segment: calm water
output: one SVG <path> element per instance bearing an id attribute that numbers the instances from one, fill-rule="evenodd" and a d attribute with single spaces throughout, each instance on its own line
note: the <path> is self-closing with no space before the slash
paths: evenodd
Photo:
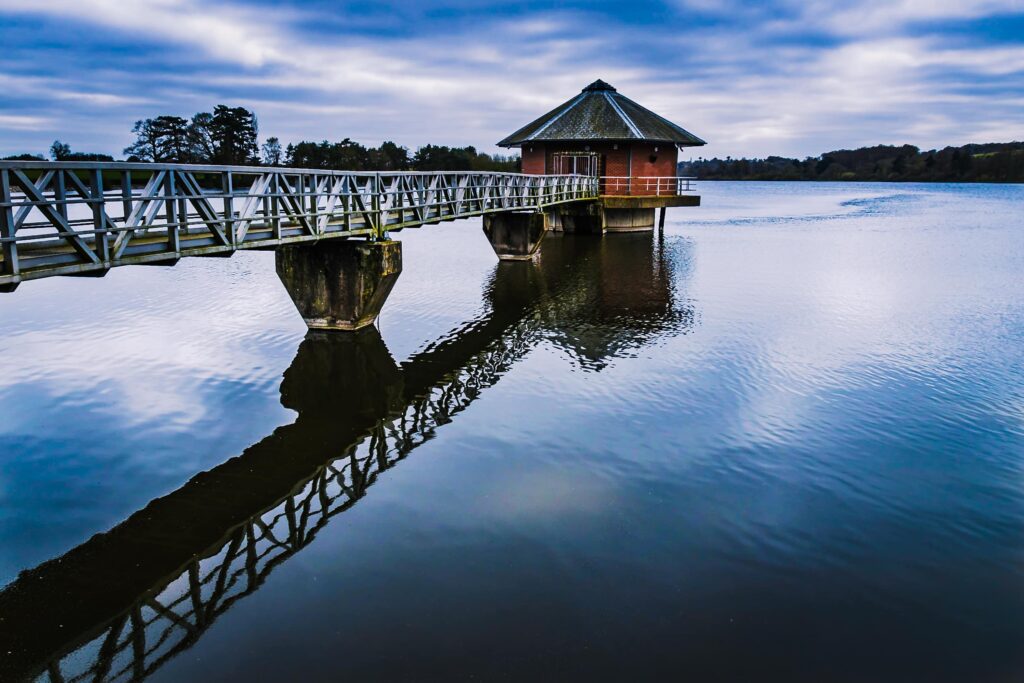
<path id="1" fill-rule="evenodd" d="M 476 220 L 404 232 L 405 270 L 375 330 L 347 339 L 309 337 L 274 273 L 272 253 L 183 261 L 175 268 L 122 268 L 103 278 L 35 281 L 0 299 L 0 605 L 0 680 L 57 674 L 67 680 L 235 681 L 240 680 L 692 680 L 1011 681 L 1024 674 L 1024 186 L 969 186 L 702 183 L 705 207 L 671 211 L 664 236 L 548 237 L 537 263 L 497 264 Z"/>

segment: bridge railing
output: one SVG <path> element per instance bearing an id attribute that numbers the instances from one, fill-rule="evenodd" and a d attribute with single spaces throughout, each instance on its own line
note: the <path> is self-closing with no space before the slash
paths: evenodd
<path id="1" fill-rule="evenodd" d="M 666 176 L 601 176 L 601 193 L 610 195 L 675 196 L 696 190 L 696 177 Z"/>
<path id="2" fill-rule="evenodd" d="M 379 240 L 390 230 L 501 211 L 536 210 L 549 205 L 598 197 L 598 179 L 580 176 L 544 176 L 491 172 L 351 172 L 305 169 L 104 162 L 15 162 L 0 162 L 0 288 L 11 288 L 22 280 L 55 275 L 100 273 L 116 265 L 177 260 L 183 256 L 210 254 L 337 237 L 362 236 Z"/>

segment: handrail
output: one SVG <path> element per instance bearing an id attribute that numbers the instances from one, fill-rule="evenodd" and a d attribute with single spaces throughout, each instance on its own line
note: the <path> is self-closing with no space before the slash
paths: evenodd
<path id="1" fill-rule="evenodd" d="M 600 176 L 602 194 L 673 196 L 696 191 L 696 177 L 684 176 Z"/>
<path id="2" fill-rule="evenodd" d="M 270 171 L 292 174 L 347 175 L 453 175 L 473 173 L 502 176 L 520 176 L 525 174 L 513 172 L 476 170 L 432 171 L 399 170 L 391 171 L 353 170 L 338 170 L 303 167 L 195 164 L 163 162 L 85 161 L 8 160 L 0 160 L 0 169 L 46 169 L 61 168 L 69 170 L 87 170 L 98 169 L 111 171 L 132 170 L 172 169 L 196 172 L 228 172 L 251 174 L 259 174 Z M 564 177 L 571 174 L 528 174 L 544 177 Z"/>
<path id="3" fill-rule="evenodd" d="M 113 266 L 174 260 L 183 257 L 339 237 L 361 236 L 381 240 L 392 230 L 502 211 L 537 210 L 560 203 L 599 197 L 599 179 L 580 175 L 534 175 L 488 171 L 382 172 L 124 162 L 76 162 L 0 161 L 0 289 L 9 289 L 26 279 L 106 270 Z"/>

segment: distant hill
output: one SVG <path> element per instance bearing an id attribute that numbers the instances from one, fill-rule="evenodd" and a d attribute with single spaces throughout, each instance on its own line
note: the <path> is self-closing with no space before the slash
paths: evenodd
<path id="1" fill-rule="evenodd" d="M 762 159 L 703 159 L 679 164 L 679 174 L 703 179 L 743 180 L 898 181 L 931 182 L 985 182 L 1024 183 L 1024 142 L 1002 143 L 972 144 L 938 150 L 922 151 L 913 145 L 893 146 L 882 145 L 851 150 L 838 150 L 802 160 L 773 156 Z"/>

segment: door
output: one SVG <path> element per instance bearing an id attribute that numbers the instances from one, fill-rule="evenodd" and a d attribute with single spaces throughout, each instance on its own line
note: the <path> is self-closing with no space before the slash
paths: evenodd
<path id="1" fill-rule="evenodd" d="M 596 177 L 600 174 L 600 155 L 593 152 L 558 152 L 553 155 L 553 173 L 557 175 L 582 175 Z"/>

